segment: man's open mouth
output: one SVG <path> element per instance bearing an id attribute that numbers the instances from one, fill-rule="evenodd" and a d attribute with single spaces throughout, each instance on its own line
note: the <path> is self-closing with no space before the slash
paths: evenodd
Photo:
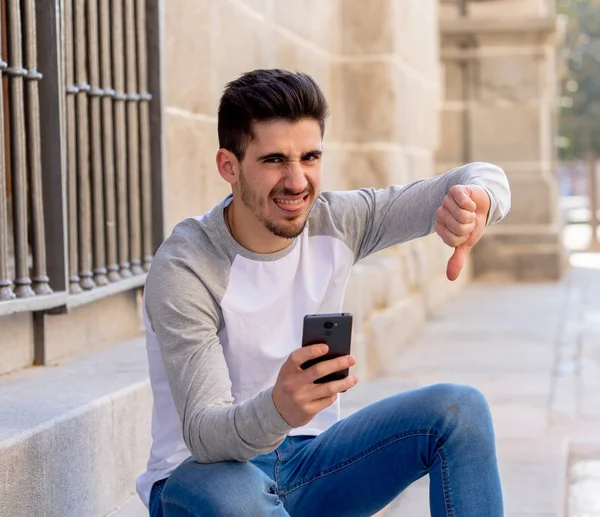
<path id="1" fill-rule="evenodd" d="M 289 196 L 279 197 L 273 198 L 273 201 L 279 209 L 283 211 L 292 213 L 301 211 L 306 205 L 309 195 L 308 193 L 303 196 Z"/>

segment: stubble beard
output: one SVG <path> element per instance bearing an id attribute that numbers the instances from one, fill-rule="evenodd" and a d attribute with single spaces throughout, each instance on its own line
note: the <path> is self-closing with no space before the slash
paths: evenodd
<path id="1" fill-rule="evenodd" d="M 246 181 L 242 170 L 240 171 L 239 182 L 241 195 L 241 199 L 244 204 L 265 227 L 269 231 L 275 236 L 286 239 L 293 239 L 299 236 L 305 228 L 308 217 L 307 215 L 292 216 L 288 221 L 291 224 L 281 224 L 271 219 L 265 214 L 267 207 L 264 199 L 259 197 L 250 187 Z M 267 203 L 277 196 L 274 194 L 285 195 L 293 195 L 294 193 L 283 190 L 271 192 Z M 313 198 L 313 186 L 309 183 L 307 188 L 309 200 Z M 305 219 L 299 221 L 294 221 L 302 217 Z"/>

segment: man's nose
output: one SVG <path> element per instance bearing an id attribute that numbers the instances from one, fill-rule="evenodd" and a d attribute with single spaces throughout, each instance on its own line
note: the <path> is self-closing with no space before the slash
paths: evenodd
<path id="1" fill-rule="evenodd" d="M 294 161 L 290 161 L 287 167 L 287 171 L 284 183 L 284 187 L 289 190 L 298 193 L 302 192 L 305 190 L 308 183 L 304 170 L 300 162 Z"/>

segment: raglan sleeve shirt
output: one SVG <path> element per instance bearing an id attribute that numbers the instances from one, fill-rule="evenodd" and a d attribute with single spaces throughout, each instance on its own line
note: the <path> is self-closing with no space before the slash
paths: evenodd
<path id="1" fill-rule="evenodd" d="M 198 243 L 193 219 L 180 223 L 158 252 L 148 276 L 145 291 L 145 308 L 153 330 L 157 337 L 173 399 L 182 424 L 183 438 L 194 459 L 200 463 L 210 463 L 229 460 L 245 461 L 272 451 L 281 443 L 292 427 L 287 424 L 274 405 L 271 388 L 240 404 L 233 404 L 230 378 L 218 333 L 222 326 L 222 315 L 219 305 L 203 278 L 210 269 L 199 257 L 201 247 Z"/>
<path id="2" fill-rule="evenodd" d="M 194 223 L 182 222 L 157 253 L 147 279 L 145 291 L 145 309 L 153 331 L 157 337 L 175 406 L 181 420 L 184 440 L 193 457 L 202 464 L 230 460 L 245 461 L 274 450 L 292 429 L 279 414 L 272 397 L 272 387 L 239 404 L 233 404 L 230 379 L 222 347 L 218 335 L 223 325 L 223 317 L 217 300 L 205 280 L 206 273 L 198 256 L 199 248 Z M 435 222 L 435 212 L 452 185 L 478 185 L 485 189 L 491 201 L 487 224 L 501 220 L 510 209 L 510 189 L 504 172 L 498 167 L 487 163 L 472 163 L 436 177 L 415 182 L 406 186 L 392 186 L 385 189 L 364 189 L 352 191 L 322 193 L 320 199 L 325 206 L 322 217 L 328 217 L 354 253 L 355 261 L 384 248 L 432 233 Z"/>
<path id="3" fill-rule="evenodd" d="M 430 178 L 416 181 L 405 186 L 393 186 L 383 189 L 368 188 L 351 191 L 325 193 L 323 197 L 328 206 L 327 209 L 340 236 L 353 251 L 356 262 L 377 251 L 433 233 L 436 220 L 436 212 L 451 187 L 457 185 L 474 185 L 482 187 L 487 193 L 490 199 L 490 207 L 487 220 L 488 225 L 496 223 L 505 217 L 510 209 L 511 197 L 508 180 L 503 170 L 495 165 L 483 162 L 475 162 L 454 169 L 444 174 Z"/>

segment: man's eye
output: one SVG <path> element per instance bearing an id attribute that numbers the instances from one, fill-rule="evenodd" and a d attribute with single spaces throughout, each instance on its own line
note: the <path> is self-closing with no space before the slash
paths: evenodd
<path id="1" fill-rule="evenodd" d="M 271 158 L 264 160 L 264 163 L 268 163 L 273 164 L 281 163 L 282 162 L 281 158 Z"/>
<path id="2" fill-rule="evenodd" d="M 304 161 L 316 161 L 319 157 L 320 156 L 314 155 L 309 155 L 304 158 Z"/>

